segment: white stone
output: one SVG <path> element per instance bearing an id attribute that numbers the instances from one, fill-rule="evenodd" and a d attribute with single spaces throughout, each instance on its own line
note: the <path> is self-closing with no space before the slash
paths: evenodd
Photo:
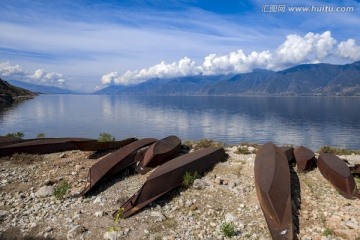
<path id="1" fill-rule="evenodd" d="M 231 213 L 227 213 L 225 216 L 225 222 L 230 223 L 231 222 L 235 222 L 236 221 L 236 217 Z"/>
<path id="2" fill-rule="evenodd" d="M 42 186 L 35 194 L 36 197 L 45 197 L 53 195 L 53 191 L 54 191 L 52 186 Z"/>
<path id="3" fill-rule="evenodd" d="M 7 216 L 8 214 L 9 216 L 10 212 L 5 210 L 0 210 L 0 219 L 5 219 Z"/>
<path id="4" fill-rule="evenodd" d="M 152 211 L 150 214 L 151 217 L 155 217 L 159 219 L 161 221 L 165 220 L 166 218 L 161 212 L 157 211 Z"/>
<path id="5" fill-rule="evenodd" d="M 101 196 L 97 196 L 93 202 L 94 204 L 101 203 L 103 202 L 103 198 L 102 200 Z"/>
<path id="6" fill-rule="evenodd" d="M 358 224 L 353 221 L 347 221 L 346 220 L 345 225 L 351 229 L 358 229 L 359 228 Z"/>
<path id="7" fill-rule="evenodd" d="M 104 216 L 104 212 L 102 211 L 98 211 L 97 213 L 96 211 L 94 215 L 97 217 L 100 217 Z"/>
<path id="8" fill-rule="evenodd" d="M 103 235 L 103 239 L 106 240 L 117 240 L 119 235 L 117 231 L 108 231 Z"/>
<path id="9" fill-rule="evenodd" d="M 196 189 L 203 189 L 207 187 L 208 186 L 210 185 L 206 182 L 200 179 L 195 179 L 193 184 L 193 188 Z"/>

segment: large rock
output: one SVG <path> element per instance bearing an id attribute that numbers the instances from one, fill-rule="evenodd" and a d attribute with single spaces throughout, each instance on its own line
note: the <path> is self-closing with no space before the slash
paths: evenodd
<path id="1" fill-rule="evenodd" d="M 52 186 L 42 186 L 35 194 L 35 196 L 39 197 L 43 197 L 52 196 L 54 191 L 54 190 Z"/>

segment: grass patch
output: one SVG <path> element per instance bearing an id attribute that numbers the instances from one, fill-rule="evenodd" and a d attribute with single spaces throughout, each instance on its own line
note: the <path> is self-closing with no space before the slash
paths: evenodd
<path id="1" fill-rule="evenodd" d="M 236 152 L 234 153 L 238 154 L 242 154 L 247 155 L 252 154 L 252 153 L 248 148 L 247 146 L 241 146 L 239 147 L 238 147 Z"/>
<path id="2" fill-rule="evenodd" d="M 101 133 L 100 132 L 99 137 L 97 140 L 100 142 L 112 142 L 116 140 L 115 137 L 114 137 L 109 133 L 107 133 L 103 132 L 105 133 Z"/>
<path id="3" fill-rule="evenodd" d="M 4 157 L 3 159 L 12 163 L 12 164 L 19 165 L 30 165 L 34 163 L 39 162 L 43 160 L 43 156 L 39 155 L 32 154 L 18 153 L 12 154 L 14 155 Z"/>
<path id="4" fill-rule="evenodd" d="M 328 153 L 338 155 L 350 155 L 354 153 L 355 154 L 358 152 L 350 150 L 349 149 L 345 149 L 337 148 L 329 146 L 324 146 L 319 149 L 319 153 Z"/>
<path id="5" fill-rule="evenodd" d="M 191 187 L 193 184 L 195 180 L 196 179 L 200 177 L 200 175 L 195 171 L 192 175 L 190 172 L 186 172 L 183 177 L 183 185 L 187 188 Z"/>
<path id="6" fill-rule="evenodd" d="M 10 133 L 6 134 L 6 137 L 10 137 L 23 138 L 25 136 L 23 132 L 13 132 L 15 133 Z"/>
<path id="7" fill-rule="evenodd" d="M 190 148 L 195 149 L 193 150 L 198 150 L 211 147 L 224 147 L 225 145 L 224 143 L 213 141 L 215 140 L 205 139 L 201 139 L 201 140 L 193 142 L 194 141 L 186 141 L 185 140 L 184 145 L 186 145 Z"/>
<path id="8" fill-rule="evenodd" d="M 69 183 L 67 181 L 64 181 L 60 182 L 58 186 L 54 189 L 54 196 L 58 199 L 63 199 L 64 197 L 70 189 L 71 188 Z"/>
<path id="9" fill-rule="evenodd" d="M 223 223 L 221 226 L 221 230 L 224 235 L 224 236 L 232 238 L 230 237 L 232 237 L 236 235 L 235 227 L 234 223 L 230 222 L 228 223 Z"/>
<path id="10" fill-rule="evenodd" d="M 327 236 L 335 234 L 333 233 L 335 232 L 331 229 L 327 228 L 326 227 L 322 233 L 323 236 Z"/>

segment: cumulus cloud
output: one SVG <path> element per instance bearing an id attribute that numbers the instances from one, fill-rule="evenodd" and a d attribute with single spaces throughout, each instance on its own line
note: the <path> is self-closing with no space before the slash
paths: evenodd
<path id="1" fill-rule="evenodd" d="M 166 64 L 164 61 L 147 69 L 143 69 L 134 71 L 126 71 L 123 75 L 119 75 L 118 72 L 112 72 L 108 74 L 103 75 L 101 80 L 103 84 L 109 85 L 113 83 L 126 85 L 133 84 L 141 82 L 150 78 L 165 78 L 181 76 L 197 75 L 202 72 L 202 68 L 199 66 L 197 66 L 195 62 L 189 58 L 185 57 L 177 62 L 174 62 L 170 64 Z"/>
<path id="2" fill-rule="evenodd" d="M 360 60 L 360 46 L 357 46 L 355 40 L 353 39 L 349 39 L 346 41 L 341 42 L 338 46 L 338 53 L 341 57 L 348 58 L 355 61 Z"/>
<path id="3" fill-rule="evenodd" d="M 66 81 L 66 79 L 62 74 L 54 72 L 48 72 L 42 69 L 37 69 L 34 73 L 30 73 L 24 70 L 18 65 L 12 65 L 8 62 L 3 62 L 5 63 L 0 63 L 0 77 L 5 79 L 13 80 L 17 80 L 28 81 L 46 85 L 63 85 Z"/>
<path id="4" fill-rule="evenodd" d="M 322 34 L 310 32 L 302 36 L 296 34 L 288 35 L 283 43 L 273 51 L 266 50 L 261 52 L 253 51 L 247 54 L 242 49 L 222 55 L 214 54 L 210 54 L 205 57 L 202 64 L 197 64 L 192 60 L 186 57 L 177 62 L 170 64 L 164 62 L 142 70 L 128 71 L 123 74 L 117 72 L 113 72 L 103 75 L 101 80 L 103 84 L 122 84 L 126 85 L 131 84 L 135 84 L 151 78 L 165 78 L 203 74 L 207 75 L 250 72 L 255 68 L 260 68 L 272 70 L 278 70 L 298 64 L 307 63 L 316 63 L 324 61 L 329 57 L 341 57 L 350 60 L 360 60 L 360 46 L 357 46 L 354 39 L 344 41 L 337 45 L 337 40 L 332 37 L 330 31 L 326 31 Z"/>

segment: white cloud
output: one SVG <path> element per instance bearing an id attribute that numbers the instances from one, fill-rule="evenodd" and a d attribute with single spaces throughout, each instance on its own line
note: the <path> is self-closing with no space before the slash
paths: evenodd
<path id="1" fill-rule="evenodd" d="M 62 85 L 67 81 L 63 76 L 62 74 L 54 72 L 48 72 L 42 69 L 38 69 L 32 74 L 24 70 L 18 65 L 12 65 L 8 62 L 2 62 L 4 63 L 0 63 L 0 77 L 5 79 L 14 80 L 19 80 L 32 82 L 40 84 L 49 85 Z"/>
<path id="2" fill-rule="evenodd" d="M 338 46 L 338 53 L 341 57 L 348 58 L 355 61 L 360 60 L 360 46 L 357 46 L 355 40 L 353 39 L 349 39 L 346 41 L 342 41 Z"/>
<path id="3" fill-rule="evenodd" d="M 276 50 L 276 54 L 280 63 L 287 64 L 297 64 L 302 62 L 317 61 L 321 60 L 328 56 L 336 43 L 335 39 L 331 37 L 331 31 L 327 31 L 322 34 L 315 34 L 311 32 L 307 33 L 304 37 L 294 34 L 295 35 L 288 35 L 285 42 Z"/>
<path id="4" fill-rule="evenodd" d="M 186 57 L 177 62 L 174 62 L 170 64 L 167 64 L 163 61 L 159 64 L 153 66 L 147 69 L 143 69 L 134 71 L 128 71 L 121 75 L 116 72 L 112 72 L 108 74 L 103 75 L 101 80 L 103 84 L 107 85 L 113 83 L 126 85 L 138 83 L 151 78 L 165 78 L 181 76 L 197 75 L 202 72 L 202 68 L 196 65 L 196 63 L 189 58 Z"/>

